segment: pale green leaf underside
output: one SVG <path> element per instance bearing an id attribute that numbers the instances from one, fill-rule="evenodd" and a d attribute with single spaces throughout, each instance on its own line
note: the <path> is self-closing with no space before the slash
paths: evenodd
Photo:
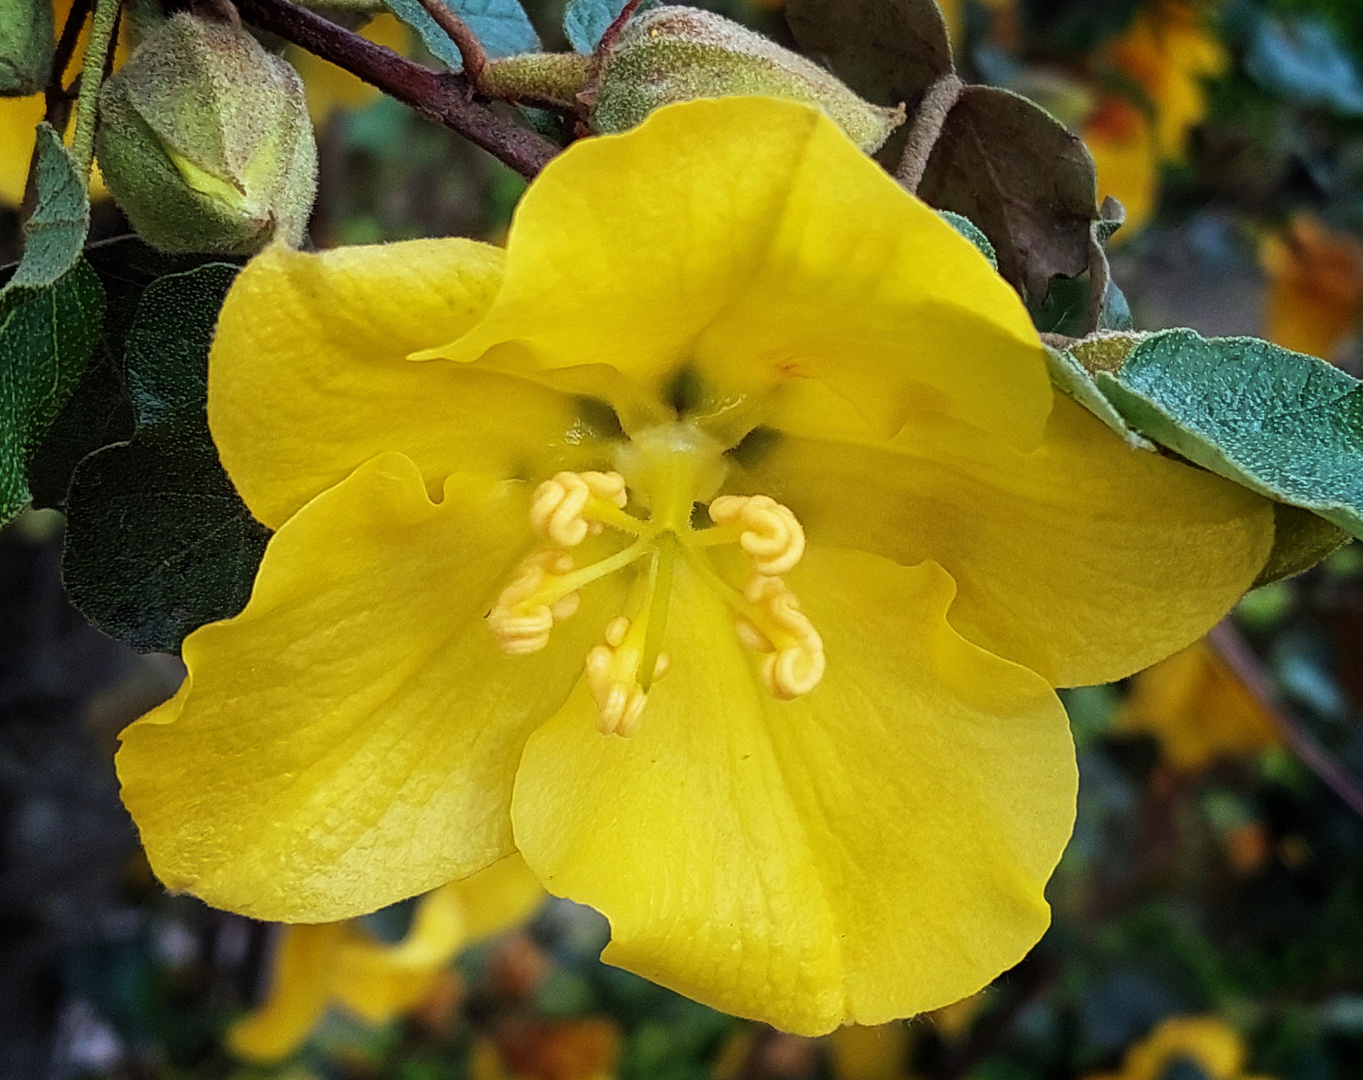
<path id="1" fill-rule="evenodd" d="M 1095 383 L 1132 428 L 1196 463 L 1272 499 L 1312 511 L 1356 537 L 1363 537 L 1363 384 L 1326 362 L 1250 338 L 1204 339 L 1191 330 L 1171 330 L 1144 339 L 1115 373 L 1100 371 L 1094 377 Z"/>

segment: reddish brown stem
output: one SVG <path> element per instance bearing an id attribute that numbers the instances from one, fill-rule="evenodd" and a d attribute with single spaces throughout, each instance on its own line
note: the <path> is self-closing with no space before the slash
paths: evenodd
<path id="1" fill-rule="evenodd" d="M 1297 719 L 1280 707 L 1272 684 L 1259 659 L 1227 618 L 1208 634 L 1209 642 L 1270 718 L 1282 740 L 1327 786 L 1359 816 L 1363 818 L 1363 785 Z"/>
<path id="2" fill-rule="evenodd" d="M 463 73 L 475 90 L 480 86 L 488 61 L 488 56 L 479 39 L 465 21 L 441 0 L 419 0 L 422 6 L 438 25 L 454 42 L 459 51 L 463 64 Z"/>
<path id="3" fill-rule="evenodd" d="M 619 14 L 606 29 L 596 49 L 596 55 L 600 58 L 607 56 L 613 48 L 624 28 L 639 6 L 642 0 L 628 0 Z"/>
<path id="4" fill-rule="evenodd" d="M 468 138 L 526 178 L 532 178 L 560 151 L 557 145 L 474 100 L 470 82 L 463 75 L 434 72 L 286 0 L 236 0 L 241 17 L 257 27 L 273 33 L 333 63 Z"/>
<path id="5" fill-rule="evenodd" d="M 49 79 L 44 91 L 45 99 L 45 119 L 59 132 L 64 132 L 69 115 L 70 106 L 79 88 L 74 85 L 69 89 L 63 86 L 63 77 L 72 57 L 82 28 L 90 12 L 93 0 L 74 0 L 54 52 Z"/>

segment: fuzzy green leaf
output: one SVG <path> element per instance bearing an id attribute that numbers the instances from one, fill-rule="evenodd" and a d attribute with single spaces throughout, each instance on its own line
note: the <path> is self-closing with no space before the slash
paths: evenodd
<path id="1" fill-rule="evenodd" d="M 479 38 L 489 56 L 496 58 L 540 50 L 539 38 L 519 0 L 448 0 L 450 9 L 462 18 Z M 384 0 L 385 5 L 397 18 L 415 30 L 430 53 L 453 71 L 462 70 L 462 60 L 455 44 L 417 0 Z"/>
<path id="2" fill-rule="evenodd" d="M 1132 427 L 1197 464 L 1277 501 L 1312 511 L 1354 536 L 1363 538 L 1363 383 L 1323 361 L 1252 338 L 1204 339 L 1191 330 L 1179 329 L 1143 338 L 1115 370 L 1095 372 L 1095 382 Z"/>
<path id="3" fill-rule="evenodd" d="M 80 256 L 89 227 L 90 209 L 86 184 L 79 167 L 52 127 L 45 122 L 38 125 L 36 139 L 36 207 L 25 225 L 25 243 L 23 257 L 7 288 L 39 287 L 52 285 L 72 268 Z"/>
<path id="4" fill-rule="evenodd" d="M 68 527 L 62 574 L 73 603 L 103 631 L 141 650 L 174 650 L 197 626 L 236 614 L 246 603 L 269 533 L 248 512 L 221 466 L 205 420 L 208 354 L 217 314 L 238 268 L 211 262 L 191 271 L 161 277 L 143 290 L 126 337 L 124 373 L 137 424 L 133 439 L 92 452 L 76 469 L 66 500 Z"/>
<path id="5" fill-rule="evenodd" d="M 54 284 L 44 287 L 8 286 L 0 294 L 0 523 L 11 519 L 31 497 L 27 482 L 28 464 L 82 377 L 98 340 L 105 300 L 101 283 L 89 266 L 80 261 Z"/>
<path id="6" fill-rule="evenodd" d="M 563 19 L 563 28 L 570 43 L 577 52 L 587 54 L 593 52 L 607 29 L 623 10 L 626 0 L 569 0 Z M 652 0 L 644 0 L 637 10 L 644 10 L 655 5 Z"/>

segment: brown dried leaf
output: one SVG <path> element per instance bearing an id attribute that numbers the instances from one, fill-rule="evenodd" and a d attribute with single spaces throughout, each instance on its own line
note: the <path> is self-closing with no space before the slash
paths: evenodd
<path id="1" fill-rule="evenodd" d="M 1053 276 L 1077 276 L 1089 266 L 1090 223 L 1100 218 L 1093 161 L 1081 140 L 1034 103 L 1018 95 L 995 87 L 967 86 L 951 112 L 917 191 L 933 207 L 962 214 L 982 229 L 996 250 L 1000 272 L 1027 300 L 1044 297 Z"/>
<path id="2" fill-rule="evenodd" d="M 934 79 L 954 69 L 945 23 L 934 0 L 787 0 L 786 19 L 798 43 L 806 53 L 827 63 L 852 89 L 869 100 L 884 105 L 912 105 Z"/>

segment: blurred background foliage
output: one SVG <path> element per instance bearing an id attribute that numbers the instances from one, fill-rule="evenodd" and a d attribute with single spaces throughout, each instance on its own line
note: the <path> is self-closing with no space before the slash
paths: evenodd
<path id="1" fill-rule="evenodd" d="M 136 654 L 93 630 L 65 601 L 59 582 L 61 518 L 30 511 L 0 532 L 0 1077 L 280 1080 L 1072 1080 L 1357 1080 L 1363 1072 L 1363 552 L 1355 542 L 1306 574 L 1251 593 L 1234 618 L 1250 648 L 1233 666 L 1205 642 L 1122 684 L 1067 693 L 1083 778 L 1075 836 L 1050 888 L 1055 925 L 1031 955 L 980 995 L 928 1017 L 806 1041 L 727 1017 L 598 962 L 607 929 L 595 914 L 562 901 L 536 901 L 514 882 L 402 904 L 355 923 L 299 933 L 210 910 L 190 898 L 167 896 L 150 875 L 118 799 L 111 761 L 117 730 L 174 690 L 182 670 L 172 657 Z M 1209 335 L 1258 334 L 1363 374 L 1363 3 L 1340 0 L 953 0 L 943 5 L 964 74 L 1029 95 L 1086 138 L 1098 164 L 1100 189 L 1125 203 L 1129 222 L 1114 242 L 1114 271 L 1141 330 L 1185 324 Z M 320 143 L 321 187 L 311 235 L 318 247 L 448 234 L 501 239 L 524 183 L 498 162 L 321 61 L 289 51 L 305 77 Z M 792 45 L 777 3 L 721 0 L 707 5 Z M 562 2 L 528 4 L 547 48 L 562 48 Z M 420 56 L 408 31 L 385 16 L 364 31 L 375 40 Z M 0 263 L 17 255 L 18 213 L 0 210 Z M 96 204 L 93 240 L 127 231 L 108 201 Z M 7 149 L 29 136 L 3 126 Z"/>

